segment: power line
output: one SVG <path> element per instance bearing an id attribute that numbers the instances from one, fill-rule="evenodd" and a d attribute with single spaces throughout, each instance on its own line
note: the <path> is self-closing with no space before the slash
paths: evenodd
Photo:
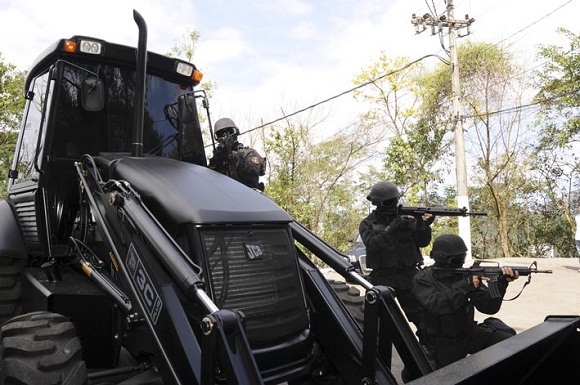
<path id="1" fill-rule="evenodd" d="M 565 3 L 559 6 L 552 11 L 550 13 L 546 14 L 539 19 L 522 28 L 511 35 L 503 39 L 496 43 L 496 45 L 498 45 L 509 39 L 522 32 L 550 16 L 559 10 L 573 1 L 574 0 L 570 0 Z"/>
<path id="2" fill-rule="evenodd" d="M 354 91 L 372 84 L 386 77 L 402 71 L 423 60 L 430 57 L 435 57 L 444 60 L 440 56 L 433 54 L 428 54 L 408 63 L 402 67 L 384 74 L 374 79 L 368 81 L 352 88 L 335 95 L 316 103 L 286 115 L 243 132 L 240 135 L 248 133 L 263 128 L 267 126 L 286 119 L 311 109 L 348 94 Z"/>
<path id="3" fill-rule="evenodd" d="M 386 77 L 401 71 L 420 61 L 421 61 L 429 57 L 436 57 L 445 64 L 449 64 L 448 60 L 436 54 L 429 54 L 413 61 L 401 68 L 390 72 L 362 84 L 318 102 L 289 114 L 283 116 L 243 132 L 240 135 L 252 132 L 283 120 L 319 106 L 364 87 L 374 83 Z M 550 16 L 574 0 L 570 0 L 559 6 L 552 11 L 546 14 L 539 19 L 520 29 L 509 36 L 492 45 L 496 46 L 510 39 L 514 36 L 530 28 L 544 19 Z M 442 31 L 440 31 L 440 43 L 447 54 L 449 51 L 443 46 L 442 37 Z M 436 14 L 435 5 L 433 1 L 433 14 Z M 428 7 L 431 10 L 427 0 L 425 0 Z"/>
<path id="4" fill-rule="evenodd" d="M 574 94 L 574 90 L 569 92 L 558 95 L 554 95 L 553 97 L 543 99 L 533 102 L 521 105 L 506 108 L 501 110 L 489 111 L 484 113 L 478 114 L 465 115 L 464 118 L 471 118 L 482 117 L 501 114 L 504 113 L 517 112 L 536 107 L 549 102 L 553 102 L 559 99 L 570 96 L 570 94 Z"/>

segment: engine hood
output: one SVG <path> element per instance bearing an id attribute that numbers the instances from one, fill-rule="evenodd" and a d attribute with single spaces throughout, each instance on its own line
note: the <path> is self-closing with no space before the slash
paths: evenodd
<path id="1" fill-rule="evenodd" d="M 140 195 L 147 207 L 170 233 L 175 233 L 181 224 L 238 224 L 261 223 L 288 223 L 293 219 L 281 208 L 265 195 L 240 183 L 233 179 L 206 167 L 167 158 L 153 157 L 139 158 L 114 154 L 102 154 L 94 158 L 103 175 L 110 179 L 127 181 Z"/>

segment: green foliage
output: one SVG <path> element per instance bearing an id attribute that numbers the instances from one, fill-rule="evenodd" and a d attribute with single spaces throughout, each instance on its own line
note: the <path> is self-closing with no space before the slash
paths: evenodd
<path id="1" fill-rule="evenodd" d="M 531 229 L 527 239 L 538 244 L 548 244 L 554 246 L 558 256 L 571 257 L 578 256 L 573 243 L 574 225 L 573 210 L 580 204 L 578 196 L 571 195 L 570 189 L 574 188 L 573 179 L 578 180 L 578 175 L 574 168 L 574 163 L 578 165 L 578 157 L 573 157 L 560 150 L 548 149 L 540 145 L 543 149 L 532 148 L 531 150 L 535 155 L 530 161 L 530 168 L 534 170 L 534 178 L 527 178 L 526 188 L 520 188 L 519 195 L 523 198 L 528 198 L 525 202 L 527 211 L 532 213 L 532 218 L 526 226 Z"/>
<path id="2" fill-rule="evenodd" d="M 570 39 L 567 47 L 551 46 L 541 46 L 538 57 L 546 62 L 541 70 L 536 71 L 536 85 L 539 89 L 534 101 L 542 106 L 539 123 L 544 130 L 542 141 L 549 144 L 555 144 L 562 147 L 580 137 L 580 116 L 579 112 L 580 100 L 580 36 L 565 29 L 558 29 L 559 33 Z"/>
<path id="3" fill-rule="evenodd" d="M 379 179 L 388 179 L 397 184 L 403 192 L 407 201 L 420 201 L 415 203 L 428 204 L 429 192 L 442 178 L 442 172 L 440 160 L 449 149 L 444 140 L 447 127 L 438 123 L 431 110 L 424 114 L 425 98 L 434 95 L 425 92 L 426 87 L 432 86 L 433 78 L 425 75 L 423 67 L 419 64 L 409 65 L 409 58 L 402 57 L 391 59 L 383 52 L 379 60 L 371 65 L 356 78 L 355 84 L 372 83 L 372 87 L 360 89 L 355 93 L 355 97 L 370 104 L 368 111 L 363 117 L 366 125 L 377 127 L 386 127 L 385 136 L 388 141 L 382 161 L 382 170 L 375 180 L 370 182 L 369 186 Z"/>
<path id="4" fill-rule="evenodd" d="M 196 50 L 196 46 L 201 38 L 201 33 L 197 30 L 193 30 L 187 29 L 183 36 L 183 40 L 180 42 L 174 44 L 166 55 L 172 57 L 176 57 L 184 59 L 191 63 L 194 63 L 194 58 Z M 217 89 L 217 83 L 210 81 L 204 81 L 201 85 L 202 89 L 203 89 L 211 96 L 213 90 Z"/>
<path id="5" fill-rule="evenodd" d="M 467 42 L 459 48 L 458 54 L 466 149 L 470 158 L 474 161 L 472 170 L 468 170 L 470 206 L 472 210 L 488 212 L 488 217 L 471 217 L 473 256 L 480 258 L 511 256 L 534 256 L 546 245 L 556 246 L 558 251 L 566 255 L 572 244 L 569 237 L 558 236 L 558 232 L 570 233 L 570 216 L 555 214 L 567 212 L 557 181 L 548 184 L 549 161 L 534 163 L 530 145 L 538 135 L 527 128 L 519 111 L 502 114 L 497 113 L 518 104 L 527 88 L 519 69 L 508 51 L 494 44 Z M 404 67 L 405 59 L 389 60 L 384 54 L 378 63 L 373 64 L 356 79 L 359 84 L 375 78 L 372 86 L 358 91 L 358 98 L 373 104 L 364 118 L 369 125 L 386 126 L 389 134 L 381 170 L 372 170 L 363 178 L 368 188 L 379 179 L 392 180 L 402 188 L 405 204 L 455 207 L 455 188 L 445 187 L 443 177 L 453 172 L 450 146 L 453 142 L 452 132 L 453 124 L 450 67 L 443 63 L 430 71 L 411 67 L 399 72 L 395 69 Z M 433 225 L 434 236 L 447 232 L 457 233 L 457 218 L 438 218 Z M 562 138 L 574 131 L 569 130 L 554 136 Z M 546 198 L 541 205 L 535 204 L 542 195 Z M 571 77 L 580 71 L 568 70 Z M 561 58 L 555 63 L 571 63 Z M 554 59 L 554 51 L 543 51 L 551 53 Z M 548 208 L 557 210 L 549 213 Z"/>
<path id="6" fill-rule="evenodd" d="M 193 30 L 187 29 L 187 30 L 183 37 L 183 40 L 179 43 L 174 44 L 167 55 L 170 56 L 183 57 L 192 64 L 196 46 L 201 36 L 200 32 L 197 30 Z"/>
<path id="7" fill-rule="evenodd" d="M 356 176 L 356 169 L 367 157 L 369 137 L 364 128 L 359 127 L 353 132 L 344 131 L 324 140 L 317 142 L 312 141 L 311 129 L 317 124 L 309 122 L 289 122 L 286 126 L 271 127 L 271 135 L 264 139 L 264 147 L 270 166 L 265 192 L 294 218 L 340 250 L 345 250 L 349 245 L 348 240 L 357 234 L 359 224 L 365 209 L 366 202 L 360 203 L 360 198 L 353 186 Z"/>
<path id="8" fill-rule="evenodd" d="M 452 105 L 450 99 L 451 92 L 450 71 L 449 67 L 445 65 L 438 65 L 436 68 L 421 75 L 417 80 L 421 85 L 420 90 L 421 99 L 420 118 L 426 123 L 422 123 L 427 125 L 447 127 L 452 120 Z"/>
<path id="9" fill-rule="evenodd" d="M 184 59 L 191 63 L 194 63 L 194 58 L 196 50 L 196 46 L 201 38 L 201 33 L 197 30 L 193 30 L 187 29 L 183 36 L 183 41 L 174 44 L 166 55 L 170 57 L 176 57 Z M 211 98 L 215 89 L 217 89 L 217 82 L 205 79 L 207 80 L 203 80 L 200 86 L 207 94 L 208 98 Z M 204 143 L 211 143 L 211 129 L 204 129 L 204 125 L 208 120 L 204 114 L 200 114 L 200 121 L 202 124 L 202 132 Z M 198 111 L 203 111 L 203 107 L 201 99 L 197 99 L 198 105 L 197 104 Z M 207 156 L 211 156 L 210 152 Z"/>
<path id="10" fill-rule="evenodd" d="M 458 51 L 467 149 L 474 167 L 468 171 L 470 210 L 488 212 L 488 217 L 471 217 L 473 257 L 478 258 L 494 258 L 508 256 L 542 257 L 556 249 L 556 256 L 574 256 L 569 191 L 579 170 L 577 158 L 560 159 L 562 152 L 555 152 L 554 144 L 568 143 L 578 135 L 576 88 L 579 59 L 577 55 L 578 37 L 569 33 L 572 49 L 544 48 L 542 55 L 551 61 L 545 74 L 540 74 L 538 83 L 544 86 L 538 98 L 543 104 L 542 124 L 544 141 L 541 150 L 532 146 L 540 134 L 526 125 L 521 112 L 512 108 L 521 104 L 521 97 L 527 90 L 519 68 L 508 51 L 494 44 L 466 42 Z M 344 141 L 313 144 L 307 126 L 295 125 L 277 129 L 268 144 L 268 150 L 276 155 L 268 155 L 273 171 L 267 192 L 297 219 L 334 244 L 341 245 L 355 234 L 359 222 L 371 208 L 364 198 L 373 184 L 380 180 L 392 180 L 400 186 L 406 204 L 456 207 L 455 187 L 446 186 L 444 177 L 454 171 L 451 147 L 452 108 L 450 68 L 442 64 L 428 72 L 418 66 L 407 67 L 405 58 L 391 60 L 383 54 L 379 61 L 371 65 L 356 78 L 355 84 L 372 83 L 356 91 L 356 98 L 368 104 L 368 110 L 362 117 L 363 126 L 377 137 L 387 141 L 380 165 L 368 167 L 360 177 L 342 177 L 331 184 L 330 174 L 322 173 L 330 165 L 340 165 L 344 159 L 337 157 L 337 148 L 346 145 Z M 434 236 L 447 232 L 457 233 L 458 219 L 440 217 L 433 224 Z M 562 189 L 562 176 L 566 178 L 568 190 Z M 333 190 L 323 198 L 325 190 Z M 497 113 L 508 109 L 510 113 Z"/>
<path id="11" fill-rule="evenodd" d="M 519 102 L 524 89 L 522 79 L 518 74 L 522 72 L 513 62 L 511 55 L 501 47 L 494 44 L 467 42 L 458 49 L 458 55 L 461 92 L 461 103 L 463 107 L 463 125 L 467 155 L 474 163 L 473 168 L 467 172 L 473 176 L 468 178 L 471 186 L 470 205 L 489 213 L 488 218 L 471 218 L 473 247 L 472 253 L 481 257 L 489 255 L 500 256 L 511 256 L 514 249 L 513 238 L 514 220 L 522 210 L 510 204 L 516 197 L 517 190 L 523 181 L 524 169 L 520 165 L 525 159 L 525 139 L 534 137 L 525 131 L 519 113 L 502 115 L 496 113 L 507 106 L 511 107 Z M 450 71 L 448 65 L 442 64 L 431 73 L 424 76 L 423 115 L 429 121 L 438 122 L 433 124 L 450 125 L 455 117 L 450 115 L 452 101 Z"/>
<path id="12" fill-rule="evenodd" d="M 0 198 L 5 197 L 8 171 L 13 156 L 18 135 L 18 129 L 21 119 L 25 102 L 24 93 L 25 72 L 18 71 L 14 65 L 5 62 L 0 53 Z"/>
<path id="13" fill-rule="evenodd" d="M 423 69 L 421 65 L 416 63 L 412 65 L 409 64 L 409 59 L 405 57 L 400 57 L 393 59 L 388 58 L 386 54 L 382 51 L 380 59 L 361 72 L 354 80 L 355 85 L 369 83 L 373 85 L 358 89 L 354 93 L 355 99 L 364 102 L 368 105 L 368 110 L 363 117 L 366 125 L 374 126 L 376 130 L 384 130 L 389 137 L 405 135 L 408 130 L 408 124 L 412 122 L 419 102 L 416 79 L 422 73 Z"/>
<path id="14" fill-rule="evenodd" d="M 273 134 L 264 140 L 264 147 L 271 167 L 266 190 L 267 194 L 298 221 L 311 228 L 311 223 L 306 222 L 311 216 L 312 208 L 305 193 L 309 193 L 309 189 L 302 191 L 304 184 L 300 181 L 309 161 L 299 154 L 306 154 L 306 143 L 309 138 L 304 128 L 300 126 L 296 128 L 289 126 L 278 129 L 273 129 Z"/>
<path id="15" fill-rule="evenodd" d="M 441 180 L 441 170 L 439 161 L 448 148 L 444 140 L 445 130 L 423 125 L 421 120 L 418 124 L 412 126 L 407 135 L 392 138 L 387 146 L 385 155 L 383 159 L 383 169 L 387 179 L 391 180 L 408 191 L 405 195 L 407 201 L 424 205 L 429 205 L 429 192 L 434 183 Z"/>
<path id="16" fill-rule="evenodd" d="M 544 242 L 554 245 L 559 256 L 576 256 L 572 237 L 575 227 L 573 215 L 580 204 L 580 157 L 571 145 L 580 139 L 580 120 L 579 116 L 580 90 L 580 36 L 564 28 L 557 31 L 569 40 L 565 47 L 551 45 L 540 46 L 538 57 L 543 63 L 542 68 L 535 72 L 535 85 L 539 90 L 535 97 L 534 101 L 540 105 L 540 111 L 537 116 L 537 127 L 541 129 L 538 144 L 530 150 L 536 155 L 534 167 L 538 174 L 537 191 L 541 191 L 546 198 L 536 207 L 538 222 L 533 223 L 535 232 Z M 562 234 L 571 234 L 563 237 Z"/>

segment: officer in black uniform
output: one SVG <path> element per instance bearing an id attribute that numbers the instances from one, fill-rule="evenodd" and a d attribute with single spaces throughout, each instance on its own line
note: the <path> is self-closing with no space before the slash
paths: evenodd
<path id="1" fill-rule="evenodd" d="M 236 168 L 232 166 L 231 158 L 234 158 L 230 155 L 244 146 L 238 141 L 239 130 L 235 123 L 230 118 L 221 118 L 214 125 L 214 133 L 215 137 L 218 142 L 218 146 L 214 149 L 213 156 L 209 161 L 209 167 L 219 172 L 227 175 L 232 170 Z"/>
<path id="2" fill-rule="evenodd" d="M 443 234 L 434 240 L 431 256 L 435 261 L 434 265 L 426 268 L 416 274 L 413 281 L 412 291 L 425 312 L 419 334 L 420 342 L 433 357 L 436 368 L 442 367 L 483 349 L 516 334 L 514 330 L 497 318 L 490 317 L 478 325 L 474 318 L 474 308 L 485 314 L 494 314 L 499 311 L 509 282 L 518 278 L 518 273 L 504 266 L 498 282 L 501 298 L 492 298 L 487 287 L 482 281 L 489 280 L 484 277 L 467 276 L 448 270 L 462 267 L 466 256 L 467 248 L 461 237 L 451 234 Z"/>
<path id="3" fill-rule="evenodd" d="M 419 266 L 423 264 L 423 258 L 420 248 L 428 245 L 431 241 L 431 230 L 430 225 L 434 219 L 433 214 L 426 214 L 418 218 L 406 215 L 398 215 L 397 210 L 400 194 L 397 186 L 389 181 L 380 181 L 373 186 L 367 198 L 376 208 L 360 223 L 359 232 L 366 249 L 367 266 L 373 269 L 370 275 L 370 279 L 373 284 L 388 286 L 394 289 L 398 300 L 409 321 L 418 326 L 423 312 L 413 295 L 411 289 L 413 277 L 417 273 Z"/>
<path id="4" fill-rule="evenodd" d="M 229 176 L 235 179 L 249 187 L 264 191 L 264 184 L 259 181 L 259 177 L 265 175 L 265 164 L 266 160 L 254 149 L 245 146 L 238 141 L 238 137 L 240 133 L 239 129 L 231 118 L 221 118 L 214 124 L 214 134 L 218 144 L 213 153 L 212 157 L 209 161 L 209 167 L 219 172 Z"/>

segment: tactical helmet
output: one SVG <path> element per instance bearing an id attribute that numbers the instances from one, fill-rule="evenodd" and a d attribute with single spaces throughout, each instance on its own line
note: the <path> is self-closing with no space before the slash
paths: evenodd
<path id="1" fill-rule="evenodd" d="M 216 139 L 222 137 L 226 135 L 239 135 L 240 131 L 232 119 L 228 118 L 222 118 L 215 122 L 214 128 L 214 132 Z"/>
<path id="2" fill-rule="evenodd" d="M 372 188 L 367 198 L 373 205 L 377 206 L 381 206 L 386 205 L 385 202 L 389 200 L 392 206 L 396 205 L 400 196 L 399 190 L 395 184 L 389 181 L 382 181 L 375 184 Z"/>
<path id="3" fill-rule="evenodd" d="M 467 250 L 468 250 L 462 238 L 453 234 L 444 234 L 439 236 L 434 240 L 432 249 L 430 255 L 432 259 L 434 259 L 436 265 L 443 267 L 461 267 L 464 262 Z"/>

